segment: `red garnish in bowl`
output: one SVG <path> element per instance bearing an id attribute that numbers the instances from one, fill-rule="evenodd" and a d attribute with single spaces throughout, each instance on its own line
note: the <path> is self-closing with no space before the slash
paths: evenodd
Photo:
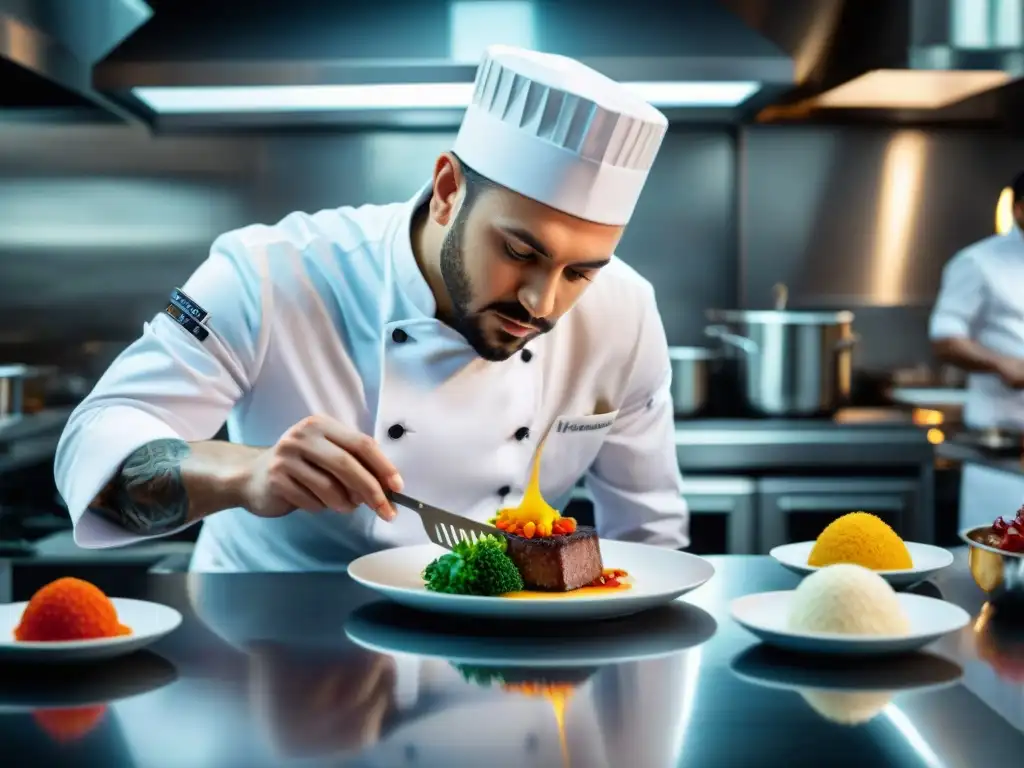
<path id="1" fill-rule="evenodd" d="M 1024 552 L 1024 532 L 1015 526 L 1011 526 L 1003 535 L 999 548 L 1005 551 L 1015 553 L 1020 553 Z"/>
<path id="2" fill-rule="evenodd" d="M 992 527 L 993 532 L 999 534 L 1005 534 L 1009 527 L 1009 523 L 1001 516 L 993 522 Z"/>

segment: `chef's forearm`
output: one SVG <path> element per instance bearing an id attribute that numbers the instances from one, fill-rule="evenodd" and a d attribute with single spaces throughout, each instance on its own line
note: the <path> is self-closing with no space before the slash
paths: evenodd
<path id="1" fill-rule="evenodd" d="M 242 505 L 246 469 L 259 449 L 220 441 L 187 442 L 177 439 L 159 439 L 146 444 L 131 453 L 90 505 L 90 510 L 134 534 L 149 536 L 164 534 L 219 511 Z"/>
<path id="2" fill-rule="evenodd" d="M 933 342 L 933 350 L 937 358 L 941 361 L 958 367 L 969 372 L 997 373 L 1006 361 L 1004 357 L 968 338 L 957 337 L 937 340 Z"/>

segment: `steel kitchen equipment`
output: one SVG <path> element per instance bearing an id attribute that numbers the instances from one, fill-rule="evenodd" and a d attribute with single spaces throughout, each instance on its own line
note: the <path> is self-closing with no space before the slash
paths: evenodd
<path id="1" fill-rule="evenodd" d="M 24 406 L 24 383 L 29 370 L 25 365 L 0 365 L 0 419 L 12 418 L 22 415 Z"/>
<path id="2" fill-rule="evenodd" d="M 961 531 L 959 537 L 968 547 L 968 563 L 973 580 L 988 596 L 988 601 L 994 605 L 1013 605 L 1016 610 L 1024 612 L 1024 553 L 1006 551 L 989 545 L 980 540 L 988 526 L 983 526 Z"/>
<path id="3" fill-rule="evenodd" d="M 57 367 L 20 364 L 2 364 L 0 368 L 0 420 L 11 419 L 38 412 L 44 408 L 48 401 L 48 385 L 56 378 L 58 371 Z"/>
<path id="4" fill-rule="evenodd" d="M 692 416 L 702 411 L 708 402 L 711 375 L 710 366 L 716 355 L 712 350 L 701 347 L 669 347 L 672 377 L 672 397 L 675 417 L 680 418 Z"/>
<path id="5" fill-rule="evenodd" d="M 711 324 L 704 330 L 707 335 L 718 339 L 738 352 L 740 387 L 747 409 L 761 415 L 810 417 L 830 415 L 849 401 L 852 377 L 852 349 L 858 338 L 852 332 L 853 313 L 846 311 L 798 311 L 777 309 L 773 310 L 709 310 L 707 314 Z"/>

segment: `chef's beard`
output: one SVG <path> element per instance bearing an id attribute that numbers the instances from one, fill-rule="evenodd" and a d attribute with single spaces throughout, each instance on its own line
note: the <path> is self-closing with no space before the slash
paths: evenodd
<path id="1" fill-rule="evenodd" d="M 552 329 L 553 323 L 541 318 L 534 318 L 519 301 L 506 301 L 492 302 L 479 311 L 469 311 L 473 298 L 473 290 L 465 264 L 465 252 L 462 241 L 466 221 L 471 205 L 463 204 L 442 243 L 440 257 L 440 271 L 452 308 L 452 315 L 448 320 L 451 326 L 463 336 L 478 355 L 486 360 L 496 362 L 506 360 L 525 346 L 536 334 L 520 338 L 499 331 L 497 335 L 506 337 L 509 341 L 496 343 L 489 341 L 482 327 L 483 318 L 490 312 L 496 312 L 511 320 L 535 327 L 542 334 Z"/>

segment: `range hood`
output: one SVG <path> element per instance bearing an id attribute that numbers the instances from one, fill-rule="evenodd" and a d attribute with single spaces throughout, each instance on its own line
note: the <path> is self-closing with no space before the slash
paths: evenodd
<path id="1" fill-rule="evenodd" d="M 508 43 L 573 56 L 640 91 L 673 118 L 718 120 L 755 112 L 794 85 L 793 58 L 714 0 L 689 0 L 679 3 L 588 1 L 424 2 L 420 0 L 351 0 L 347 2 L 246 0 L 240 12 L 237 0 L 150 0 L 155 17 L 95 66 L 93 84 L 100 93 L 144 118 L 156 131 L 351 125 L 456 126 L 469 97 L 476 66 L 485 43 Z"/>
<path id="2" fill-rule="evenodd" d="M 1024 73 L 1024 0 L 721 0 L 723 5 L 795 58 L 797 86 L 757 116 L 760 122 L 812 121 L 819 120 L 989 124 L 1001 127 L 1012 127 L 1024 105 L 1019 79 Z"/>
<path id="3" fill-rule="evenodd" d="M 152 10 L 140 0 L 0 0 L 0 113 L 5 118 L 14 118 L 29 112 L 57 112 L 64 116 L 104 121 L 122 121 L 130 117 L 92 88 L 92 66 L 150 18 Z"/>

